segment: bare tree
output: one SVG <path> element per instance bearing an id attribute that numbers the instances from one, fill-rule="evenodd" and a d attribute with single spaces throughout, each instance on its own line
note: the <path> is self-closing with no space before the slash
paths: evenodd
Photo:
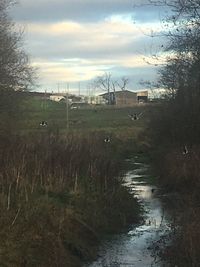
<path id="1" fill-rule="evenodd" d="M 165 88 L 168 97 L 169 103 L 167 107 L 168 112 L 166 118 L 166 125 L 165 129 L 167 139 L 173 131 L 173 140 L 185 142 L 189 139 L 191 143 L 199 142 L 200 128 L 200 0 L 148 0 L 148 4 L 166 7 L 170 10 L 169 15 L 163 19 L 165 30 L 160 34 L 165 36 L 166 42 L 163 46 L 167 55 L 165 65 L 162 66 L 159 71 L 159 78 L 157 84 L 160 88 Z M 170 114 L 169 110 L 173 111 Z"/>
<path id="2" fill-rule="evenodd" d="M 118 82 L 117 80 L 117 84 L 120 89 L 120 90 L 125 91 L 129 82 L 129 79 L 126 77 L 122 77 Z"/>
<path id="3" fill-rule="evenodd" d="M 15 1 L 9 0 L 0 0 L 0 135 L 8 136 L 12 133 L 16 132 L 17 127 L 16 122 L 17 124 L 16 116 L 20 115 L 20 110 L 22 106 L 21 102 L 24 97 L 24 94 L 20 94 L 15 91 L 23 91 L 28 90 L 34 81 L 35 75 L 35 70 L 30 66 L 28 57 L 23 48 L 23 31 L 18 29 L 15 24 L 9 16 L 9 8 L 11 8 Z"/>
<path id="4" fill-rule="evenodd" d="M 110 73 L 105 72 L 102 76 L 98 76 L 95 80 L 94 82 L 96 87 L 103 91 L 106 91 L 108 96 L 108 103 L 109 105 L 113 104 L 117 104 L 115 103 L 116 99 L 115 94 L 116 94 L 116 90 L 120 90 L 125 91 L 129 80 L 127 77 L 123 77 L 119 80 L 116 80 L 112 78 L 112 74 Z"/>
<path id="5" fill-rule="evenodd" d="M 123 77 L 120 79 L 121 80 L 116 82 L 118 86 L 118 87 L 123 93 L 123 103 L 124 105 L 126 101 L 125 98 L 125 92 L 128 82 L 129 84 L 129 79 L 125 77 Z"/>
<path id="6" fill-rule="evenodd" d="M 23 31 L 19 30 L 17 31 L 14 23 L 9 16 L 8 13 L 9 8 L 15 3 L 10 0 L 1 0 L 0 5 L 0 90 L 15 90 L 19 89 L 22 90 L 26 90 L 30 84 L 31 86 L 33 82 L 34 73 L 34 69 L 30 66 L 29 61 L 27 54 L 23 51 Z"/>
<path id="7" fill-rule="evenodd" d="M 111 92 L 114 84 L 112 80 L 112 76 L 111 73 L 107 72 L 105 72 L 102 76 L 98 76 L 95 80 L 94 82 L 96 87 L 103 91 L 106 91 L 108 95 L 108 103 L 109 105 L 112 104 L 111 96 Z"/>

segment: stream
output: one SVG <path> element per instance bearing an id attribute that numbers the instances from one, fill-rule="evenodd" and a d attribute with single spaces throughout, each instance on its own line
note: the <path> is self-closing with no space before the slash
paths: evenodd
<path id="1" fill-rule="evenodd" d="M 166 264 L 162 263 L 160 259 L 154 257 L 151 248 L 152 244 L 159 240 L 166 232 L 170 230 L 170 218 L 163 209 L 161 198 L 165 196 L 160 195 L 160 190 L 148 182 L 148 170 L 149 166 L 143 163 L 140 163 L 135 160 L 130 160 L 131 170 L 127 171 L 124 178 L 124 185 L 128 187 L 142 205 L 145 211 L 144 220 L 141 224 L 137 226 L 133 225 L 129 232 L 115 235 L 104 241 L 99 250 L 98 254 L 99 256 L 97 260 L 90 264 L 84 267 L 123 267 L 127 266 L 138 267 L 156 267 L 167 266 Z"/>

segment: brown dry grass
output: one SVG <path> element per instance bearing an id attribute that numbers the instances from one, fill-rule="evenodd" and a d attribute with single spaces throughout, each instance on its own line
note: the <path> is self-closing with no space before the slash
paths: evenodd
<path id="1" fill-rule="evenodd" d="M 28 266 L 62 266 L 75 267 L 95 256 L 96 252 L 96 247 L 103 234 L 118 231 L 130 224 L 138 221 L 139 207 L 136 201 L 121 184 L 121 155 L 123 154 L 121 140 L 114 136 L 110 145 L 104 142 L 105 135 L 99 131 L 87 134 L 71 133 L 66 136 L 61 136 L 50 133 L 34 136 L 19 136 L 11 135 L 4 138 L 0 145 L 1 154 L 0 159 L 0 206 L 1 210 L 0 225 L 0 237 L 2 241 L 0 245 L 0 265 L 9 267 Z"/>

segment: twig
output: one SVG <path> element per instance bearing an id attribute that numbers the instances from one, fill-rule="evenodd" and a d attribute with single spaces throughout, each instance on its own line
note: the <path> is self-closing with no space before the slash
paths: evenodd
<path id="1" fill-rule="evenodd" d="M 21 209 L 21 208 L 20 206 L 13 221 L 11 225 L 12 226 L 13 226 L 18 216 Z"/>

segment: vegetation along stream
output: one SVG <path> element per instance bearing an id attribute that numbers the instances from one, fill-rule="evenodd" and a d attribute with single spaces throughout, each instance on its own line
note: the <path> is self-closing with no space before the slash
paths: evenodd
<path id="1" fill-rule="evenodd" d="M 136 158 L 129 160 L 132 167 L 125 173 L 124 180 L 124 185 L 126 186 L 134 193 L 138 200 L 144 208 L 145 214 L 144 219 L 141 224 L 136 227 L 133 225 L 131 229 L 126 233 L 117 234 L 104 241 L 99 251 L 99 256 L 96 261 L 86 266 L 89 267 L 105 266 L 106 267 L 110 266 L 115 267 L 134 266 L 138 267 L 159 266 L 167 266 L 160 259 L 156 257 L 156 253 L 152 253 L 159 247 L 154 245 L 170 230 L 170 218 L 164 210 L 161 199 L 162 196 L 159 189 L 153 185 L 148 180 L 148 172 L 149 166 L 146 164 L 138 162 Z"/>

